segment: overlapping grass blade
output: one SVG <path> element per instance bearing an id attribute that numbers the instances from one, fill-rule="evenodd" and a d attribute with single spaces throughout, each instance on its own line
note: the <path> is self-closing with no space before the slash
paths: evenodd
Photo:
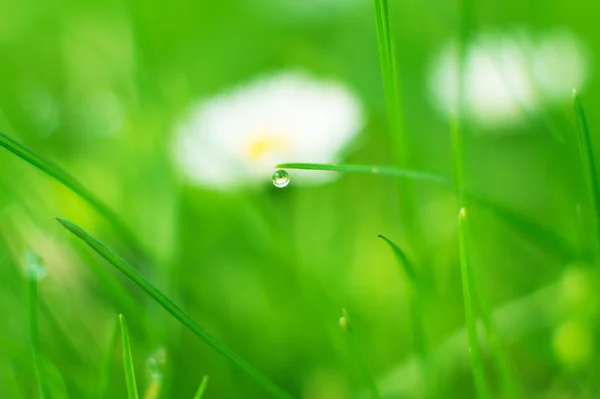
<path id="1" fill-rule="evenodd" d="M 467 219 L 466 209 L 462 208 L 459 214 L 459 245 L 462 281 L 465 312 L 467 336 L 469 348 L 472 369 L 477 395 L 481 399 L 490 397 L 484 374 L 483 365 L 480 352 L 477 335 L 477 329 L 473 295 L 472 281 L 468 256 Z"/>
<path id="2" fill-rule="evenodd" d="M 194 399 L 202 399 L 204 395 L 208 382 L 208 377 L 206 374 L 202 379 L 202 380 L 194 397 Z"/>
<path id="3" fill-rule="evenodd" d="M 571 260 L 578 256 L 577 251 L 564 239 L 552 231 L 508 208 L 482 196 L 466 190 L 463 196 L 469 201 L 490 211 L 502 221 L 506 222 L 548 252 L 558 255 L 567 260 Z M 416 181 L 431 182 L 446 188 L 456 189 L 452 180 L 441 175 L 409 169 L 401 169 L 389 166 L 324 164 L 310 163 L 283 163 L 276 165 L 276 168 L 326 171 L 346 173 L 360 173 L 412 179 Z"/>
<path id="4" fill-rule="evenodd" d="M 372 399 L 380 399 L 381 397 L 377 385 L 370 368 L 363 353 L 356 335 L 349 315 L 346 309 L 342 309 L 342 316 L 339 321 L 340 327 L 348 334 L 350 343 L 351 349 L 358 362 L 371 394 Z"/>
<path id="5" fill-rule="evenodd" d="M 600 250 L 600 185 L 597 174 L 596 164 L 591 137 L 587 120 L 580 98 L 576 90 L 573 90 L 573 106 L 576 124 L 579 150 L 582 162 L 583 171 L 590 195 L 592 204 L 596 228 L 596 242 L 597 246 L 596 250 Z"/>
<path id="6" fill-rule="evenodd" d="M 122 348 L 123 359 L 126 381 L 128 396 L 129 399 L 139 399 L 138 391 L 136 382 L 134 366 L 132 356 L 129 333 L 126 321 L 123 315 L 119 314 L 119 321 L 121 330 Z"/>
<path id="7" fill-rule="evenodd" d="M 111 250 L 98 241 L 78 226 L 71 222 L 61 218 L 57 218 L 58 222 L 64 227 L 84 242 L 121 272 L 130 280 L 143 290 L 182 324 L 211 347 L 230 361 L 237 367 L 251 377 L 260 385 L 276 397 L 286 399 L 292 398 L 292 396 L 280 388 L 247 362 L 197 324 L 192 318 L 170 299 L 164 295 L 161 291 L 149 282 L 135 269 L 127 262 Z"/>
<path id="8" fill-rule="evenodd" d="M 0 131 L 0 145 L 12 153 L 53 178 L 79 196 L 88 203 L 115 226 L 130 245 L 134 246 L 140 253 L 144 253 L 143 247 L 137 240 L 134 235 L 121 218 L 79 181 L 60 167 L 32 151 Z"/>

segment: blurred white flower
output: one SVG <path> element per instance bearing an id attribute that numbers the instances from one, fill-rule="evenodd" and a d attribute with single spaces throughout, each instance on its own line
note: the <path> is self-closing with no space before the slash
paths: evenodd
<path id="1" fill-rule="evenodd" d="M 177 128 L 174 147 L 176 160 L 183 174 L 194 184 L 219 188 L 241 187 L 269 181 L 275 165 L 282 162 L 335 162 L 341 151 L 359 131 L 363 124 L 362 108 L 356 97 L 346 88 L 338 83 L 316 80 L 302 73 L 288 72 L 259 79 L 244 86 L 233 89 L 197 104 Z M 292 175 L 295 183 L 316 183 L 333 177 L 333 174 L 308 173 L 300 176 L 296 173 Z"/>
<path id="2" fill-rule="evenodd" d="M 503 35 L 487 33 L 480 34 L 466 49 L 465 64 L 464 91 L 466 110 L 472 119 L 481 125 L 494 125 L 516 122 L 528 112 L 533 112 L 546 103 L 568 101 L 573 86 L 579 88 L 584 84 L 587 59 L 583 45 L 566 30 L 543 36 L 536 42 L 524 34 Z M 459 68 L 457 46 L 453 41 L 445 45 L 433 61 L 429 81 L 436 105 L 445 116 L 458 108 L 458 92 Z"/>
<path id="3" fill-rule="evenodd" d="M 584 83 L 587 76 L 588 64 L 588 58 L 586 50 L 580 41 L 568 31 L 561 30 L 550 33 L 542 39 L 533 55 L 532 66 L 532 73 L 541 93 L 553 101 L 561 101 L 566 98 L 570 98 L 573 88 L 580 89 Z"/>

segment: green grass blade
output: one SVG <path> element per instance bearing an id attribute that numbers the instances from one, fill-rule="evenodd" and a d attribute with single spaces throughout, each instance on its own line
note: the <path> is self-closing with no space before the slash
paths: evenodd
<path id="1" fill-rule="evenodd" d="M 123 315 L 119 314 L 119 321 L 121 329 L 122 347 L 123 358 L 127 389 L 129 399 L 139 399 L 138 391 L 137 387 L 130 343 L 130 337 L 126 321 Z"/>
<path id="2" fill-rule="evenodd" d="M 204 395 L 208 382 L 208 377 L 209 376 L 205 375 L 202 380 L 194 397 L 194 399 L 202 399 Z"/>
<path id="3" fill-rule="evenodd" d="M 478 398 L 489 398 L 490 396 L 485 379 L 482 360 L 478 343 L 475 311 L 473 303 L 473 296 L 474 296 L 468 255 L 467 222 L 466 209 L 462 208 L 459 214 L 459 246 L 461 265 L 461 271 L 464 301 L 467 334 L 472 370 L 477 394 Z"/>
<path id="4" fill-rule="evenodd" d="M 393 252 L 397 259 L 399 264 L 406 274 L 410 281 L 411 287 L 416 293 L 417 289 L 417 282 L 416 273 L 413 266 L 404 252 L 399 247 L 386 237 L 380 234 L 376 236 L 386 242 Z"/>
<path id="5" fill-rule="evenodd" d="M 136 240 L 135 236 L 127 226 L 123 220 L 79 181 L 54 163 L 33 152 L 4 133 L 0 132 L 0 146 L 6 149 L 46 174 L 53 178 L 79 196 L 89 204 L 108 220 L 115 225 L 126 240 L 140 252 L 144 253 L 142 245 Z"/>
<path id="6" fill-rule="evenodd" d="M 346 309 L 342 309 L 342 316 L 339 321 L 340 326 L 342 330 L 348 333 L 351 349 L 355 357 L 356 357 L 373 399 L 380 399 L 381 397 L 377 385 L 370 368 L 362 351 L 352 325 L 351 320 Z"/>
<path id="7" fill-rule="evenodd" d="M 482 294 L 479 290 L 474 277 L 474 273 L 471 268 L 464 267 L 472 296 L 479 307 L 487 336 L 490 345 L 495 366 L 500 376 L 502 386 L 504 393 L 504 397 L 513 399 L 516 398 L 516 391 L 514 378 L 510 370 L 509 363 L 502 343 L 497 333 L 496 326 L 493 324 Z M 453 153 L 454 172 L 459 209 L 461 209 L 461 219 L 465 219 L 466 202 L 468 198 L 474 199 L 466 195 L 464 174 L 465 170 L 464 164 L 463 143 L 464 141 L 460 124 L 460 118 L 451 116 L 450 122 Z M 463 263 L 467 262 L 465 253 Z M 524 223 L 519 223 L 522 227 Z M 499 213 L 497 209 L 495 213 Z M 467 234 L 463 232 L 459 234 Z M 463 240 L 467 239 L 463 236 Z"/>
<path id="8" fill-rule="evenodd" d="M 576 124 L 578 140 L 578 144 L 586 181 L 591 199 L 596 227 L 596 236 L 597 250 L 600 250 L 600 184 L 598 180 L 596 165 L 591 137 L 587 120 L 580 98 L 576 90 L 573 90 L 573 106 Z"/>
<path id="9" fill-rule="evenodd" d="M 237 367 L 251 377 L 260 385 L 276 397 L 287 399 L 292 398 L 292 396 L 280 388 L 251 365 L 241 358 L 230 349 L 215 338 L 199 325 L 185 312 L 169 298 L 165 296 L 162 292 L 149 282 L 135 269 L 127 262 L 100 242 L 95 239 L 78 226 L 71 222 L 61 218 L 57 218 L 58 222 L 64 227 L 84 242 L 121 272 L 130 280 L 143 290 L 168 312 L 182 324 L 211 347 L 230 361 Z"/>
<path id="10" fill-rule="evenodd" d="M 38 282 L 45 272 L 41 258 L 33 252 L 28 252 L 26 262 L 26 274 L 28 301 L 27 302 L 30 339 L 30 343 L 32 354 L 33 364 L 38 394 L 40 399 L 44 399 L 47 397 L 41 370 L 42 370 L 42 358 L 39 345 L 38 324 Z"/>
<path id="11" fill-rule="evenodd" d="M 396 257 L 400 266 L 409 278 L 410 288 L 409 300 L 411 311 L 411 326 L 416 349 L 419 356 L 419 362 L 423 373 L 425 390 L 430 393 L 434 392 L 433 379 L 433 371 L 429 360 L 427 339 L 424 330 L 424 326 L 423 319 L 424 315 L 421 296 L 423 291 L 413 266 L 404 252 L 394 243 L 386 237 L 382 235 L 377 236 L 387 243 Z"/>
<path id="12" fill-rule="evenodd" d="M 374 5 L 380 62 L 387 114 L 394 146 L 394 153 L 399 167 L 407 164 L 409 151 L 406 138 L 404 138 L 402 105 L 400 92 L 397 79 L 398 76 L 394 51 L 390 20 L 389 17 L 389 9 L 387 0 L 374 0 Z"/>
<path id="13" fill-rule="evenodd" d="M 405 178 L 417 181 L 423 181 L 435 183 L 448 187 L 452 187 L 452 181 L 442 176 L 436 174 L 415 170 L 398 168 L 386 166 L 354 165 L 323 164 L 309 163 L 283 163 L 276 165 L 276 168 L 287 169 L 314 170 L 322 171 L 341 172 L 358 173 L 378 175 Z"/>

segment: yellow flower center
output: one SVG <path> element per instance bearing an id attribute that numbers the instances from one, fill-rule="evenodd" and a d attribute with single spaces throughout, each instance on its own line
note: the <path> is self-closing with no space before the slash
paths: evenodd
<path id="1" fill-rule="evenodd" d="M 258 135 L 258 136 L 250 141 L 247 151 L 248 158 L 253 162 L 257 162 L 259 161 L 269 154 L 287 152 L 289 148 L 289 141 L 274 135 L 262 135 Z"/>

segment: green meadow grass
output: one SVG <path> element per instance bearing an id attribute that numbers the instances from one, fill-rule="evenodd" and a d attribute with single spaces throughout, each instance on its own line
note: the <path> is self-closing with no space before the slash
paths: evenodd
<path id="1" fill-rule="evenodd" d="M 10 0 L 3 6 L 6 22 L 0 29 L 0 84 L 0 146 L 8 150 L 0 155 L 0 302 L 4 322 L 0 334 L 0 398 L 288 398 L 316 399 L 377 398 L 596 398 L 600 392 L 597 352 L 600 316 L 597 265 L 600 248 L 600 185 L 597 164 L 600 89 L 594 59 L 600 59 L 600 45 L 595 38 L 599 5 L 577 3 L 532 4 L 513 0 L 495 4 L 464 0 L 455 5 L 444 2 L 301 2 L 261 1 L 185 4 L 177 1 L 162 9 L 140 2 L 91 5 L 69 1 L 54 7 L 27 7 Z M 222 191 L 182 183 L 172 163 L 171 133 L 190 104 L 262 73 L 300 65 L 320 76 L 335 76 L 347 82 L 363 101 L 367 120 L 364 130 L 340 163 L 307 163 L 300 159 L 274 165 L 275 169 L 339 173 L 334 183 L 304 188 L 294 180 L 283 190 L 267 187 Z M 588 47 L 587 85 L 572 93 L 571 102 L 523 109 L 524 119 L 502 127 L 482 127 L 469 117 L 465 86 L 468 49 L 480 32 L 529 32 L 534 40 L 559 29 L 573 30 Z M 458 106 L 452 115 L 438 115 L 430 101 L 429 64 L 444 43 L 455 40 L 459 58 Z M 139 366 L 164 347 L 159 380 Z M 66 238 L 63 227 L 86 245 Z"/>

